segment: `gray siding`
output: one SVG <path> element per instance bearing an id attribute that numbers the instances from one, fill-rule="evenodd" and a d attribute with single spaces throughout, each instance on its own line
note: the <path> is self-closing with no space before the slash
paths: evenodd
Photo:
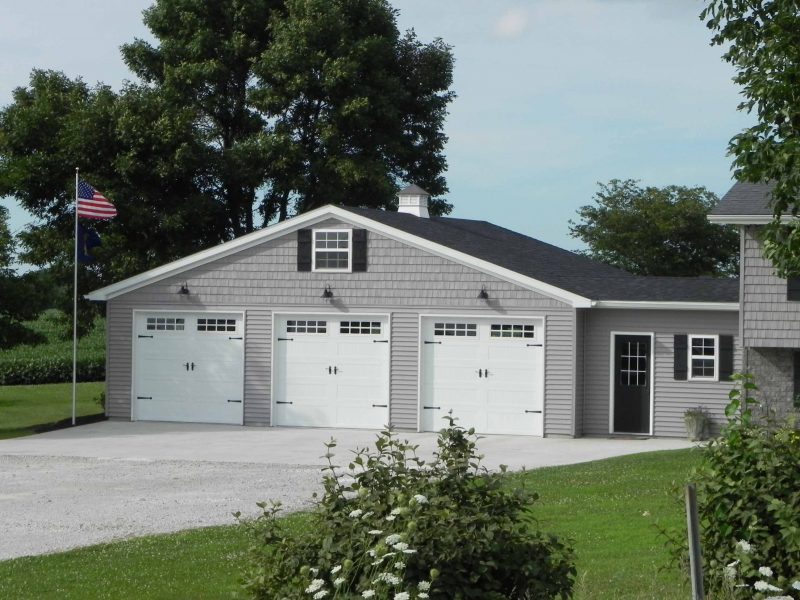
<path id="1" fill-rule="evenodd" d="M 724 409 L 728 401 L 728 393 L 734 384 L 727 382 L 675 381 L 673 375 L 673 336 L 678 333 L 733 335 L 735 348 L 734 365 L 735 371 L 741 369 L 741 349 L 738 337 L 738 313 L 734 312 L 593 309 L 586 314 L 583 422 L 583 433 L 589 435 L 609 435 L 611 332 L 651 332 L 655 333 L 654 356 L 654 436 L 685 436 L 683 416 L 685 409 L 702 406 L 709 411 L 715 431 L 724 421 Z"/>
<path id="2" fill-rule="evenodd" d="M 392 314 L 391 329 L 391 336 L 390 415 L 392 426 L 402 429 L 416 430 L 418 426 L 417 408 L 418 404 L 418 380 L 419 358 L 418 346 L 419 326 L 419 315 L 414 312 L 396 312 Z"/>
<path id="3" fill-rule="evenodd" d="M 347 314 L 361 311 L 388 312 L 392 314 L 391 416 L 394 426 L 413 429 L 417 426 L 418 315 L 422 312 L 474 313 L 483 316 L 529 315 L 546 317 L 545 435 L 573 435 L 575 313 L 569 305 L 370 231 L 368 246 L 368 271 L 362 274 L 297 272 L 295 232 L 120 296 L 108 302 L 109 328 L 109 416 L 130 418 L 131 378 L 131 310 L 246 310 L 245 424 L 266 424 L 269 420 L 270 401 L 271 313 L 286 310 Z M 331 302 L 320 298 L 325 285 L 330 285 L 335 296 Z M 491 294 L 488 302 L 476 298 L 482 286 Z M 187 297 L 176 293 L 184 281 L 191 292 Z M 332 221 L 323 226 L 337 226 Z"/>
<path id="4" fill-rule="evenodd" d="M 800 302 L 787 302 L 786 280 L 776 276 L 773 265 L 763 255 L 762 245 L 758 238 L 759 226 L 746 226 L 744 230 L 744 250 L 740 267 L 742 275 L 742 315 L 744 342 L 744 347 L 800 348 Z"/>
<path id="5" fill-rule="evenodd" d="M 583 435 L 583 414 L 584 392 L 585 350 L 585 337 L 584 332 L 586 324 L 586 309 L 577 309 L 575 323 L 575 382 L 574 435 L 577 437 Z"/>

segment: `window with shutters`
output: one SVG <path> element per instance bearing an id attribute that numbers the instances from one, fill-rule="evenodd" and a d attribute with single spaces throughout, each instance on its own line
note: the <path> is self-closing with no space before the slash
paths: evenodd
<path id="1" fill-rule="evenodd" d="M 352 231 L 347 229 L 320 230 L 313 230 L 312 267 L 313 271 L 350 271 L 352 258 L 351 249 Z"/>
<path id="2" fill-rule="evenodd" d="M 688 335 L 688 354 L 689 380 L 703 380 L 718 381 L 719 345 L 719 336 L 715 335 Z"/>

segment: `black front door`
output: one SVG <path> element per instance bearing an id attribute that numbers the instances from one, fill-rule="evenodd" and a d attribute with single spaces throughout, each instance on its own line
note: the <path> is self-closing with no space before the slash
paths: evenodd
<path id="1" fill-rule="evenodd" d="M 618 433 L 650 433 L 650 399 L 651 337 L 640 335 L 614 335 L 615 360 L 614 365 L 614 415 L 613 432 Z"/>

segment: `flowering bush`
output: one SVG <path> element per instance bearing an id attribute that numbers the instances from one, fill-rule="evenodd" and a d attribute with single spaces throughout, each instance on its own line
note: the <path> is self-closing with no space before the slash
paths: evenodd
<path id="1" fill-rule="evenodd" d="M 790 578 L 777 575 L 770 566 L 759 566 L 753 561 L 754 551 L 753 545 L 745 540 L 739 540 L 735 545 L 734 553 L 738 557 L 722 569 L 723 576 L 721 589 L 717 595 L 717 600 L 725 598 L 733 600 L 740 599 L 765 600 L 794 600 L 800 591 L 800 577 Z"/>
<path id="2" fill-rule="evenodd" d="M 731 567 L 737 567 L 736 578 L 748 591 L 741 596 L 752 598 L 754 589 L 759 592 L 772 593 L 777 591 L 766 587 L 762 590 L 752 587 L 761 581 L 761 586 L 778 584 L 782 591 L 800 599 L 798 592 L 787 589 L 790 581 L 800 575 L 800 443 L 800 435 L 791 420 L 778 423 L 755 422 L 752 411 L 754 402 L 749 396 L 757 389 L 750 375 L 736 375 L 739 385 L 731 393 L 731 401 L 726 411 L 729 422 L 719 438 L 711 441 L 705 450 L 703 463 L 694 476 L 697 483 L 699 512 L 702 534 L 702 545 L 706 579 L 709 589 L 716 591 L 730 588 Z M 770 576 L 766 578 L 759 568 L 770 568 Z"/>
<path id="3" fill-rule="evenodd" d="M 474 432 L 455 426 L 451 419 L 450 426 L 440 432 L 434 460 L 428 463 L 417 456 L 415 447 L 389 431 L 380 432 L 374 450 L 358 449 L 345 469 L 333 464 L 334 441 L 329 444 L 323 492 L 306 533 L 289 537 L 282 533 L 276 505 L 262 505 L 263 515 L 252 523 L 256 541 L 245 584 L 252 597 L 269 600 L 323 598 L 394 600 L 454 599 L 509 600 L 570 597 L 575 573 L 571 549 L 555 537 L 540 532 L 528 510 L 538 496 L 522 488 L 510 486 L 503 473 L 491 473 L 481 466 Z"/>

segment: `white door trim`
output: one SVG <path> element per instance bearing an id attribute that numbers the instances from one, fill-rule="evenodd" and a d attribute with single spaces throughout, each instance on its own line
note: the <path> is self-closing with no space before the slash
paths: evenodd
<path id="1" fill-rule="evenodd" d="M 247 401 L 245 394 L 246 361 L 247 357 L 245 352 L 247 338 L 246 315 L 246 310 L 242 309 L 212 309 L 206 308 L 199 310 L 182 309 L 177 310 L 165 309 L 132 309 L 131 336 L 131 352 L 130 421 L 136 421 L 136 369 L 137 319 L 137 315 L 142 313 L 149 314 L 160 313 L 183 314 L 228 314 L 241 316 L 242 328 L 242 421 L 239 425 L 244 425 L 245 412 Z"/>
<path id="2" fill-rule="evenodd" d="M 654 429 L 654 400 L 655 378 L 655 332 L 647 332 L 611 331 L 609 345 L 609 434 L 615 434 L 614 427 L 614 402 L 616 378 L 615 371 L 615 359 L 616 355 L 615 338 L 616 335 L 628 335 L 649 336 L 651 341 L 650 346 L 650 415 L 649 432 L 645 433 L 640 433 L 620 432 L 626 435 L 652 436 Z"/>
<path id="3" fill-rule="evenodd" d="M 546 315 L 527 315 L 521 316 L 472 313 L 419 313 L 418 318 L 418 334 L 417 357 L 418 364 L 417 375 L 417 432 L 422 432 L 422 405 L 421 390 L 422 376 L 423 320 L 430 318 L 457 319 L 489 319 L 501 321 L 537 320 L 542 322 L 542 376 L 541 381 L 542 407 L 542 437 L 546 437 L 545 432 L 547 405 L 546 394 L 547 340 L 547 320 Z"/>
<path id="4" fill-rule="evenodd" d="M 313 307 L 308 310 L 299 310 L 295 307 L 287 310 L 278 308 L 272 310 L 270 364 L 270 409 L 269 426 L 274 428 L 275 402 L 275 363 L 277 334 L 275 328 L 277 317 L 297 315 L 324 315 L 327 319 L 331 316 L 340 317 L 377 316 L 386 318 L 387 326 L 387 334 L 389 342 L 388 359 L 388 376 L 386 400 L 387 407 L 386 412 L 386 423 L 391 424 L 391 410 L 392 406 L 391 397 L 392 351 L 392 312 L 379 312 L 367 310 L 363 311 L 353 310 L 344 311 L 338 310 L 319 310 Z"/>

